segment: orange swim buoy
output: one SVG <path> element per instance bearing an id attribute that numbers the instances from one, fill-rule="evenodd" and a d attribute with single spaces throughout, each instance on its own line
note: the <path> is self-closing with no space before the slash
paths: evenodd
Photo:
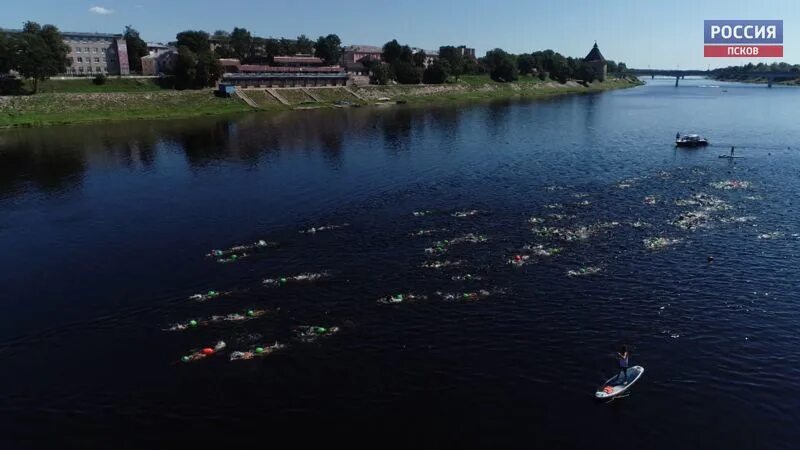
<path id="1" fill-rule="evenodd" d="M 207 356 L 212 354 L 216 351 L 212 348 L 203 348 L 201 351 L 202 354 Z"/>
<path id="2" fill-rule="evenodd" d="M 609 394 L 613 393 L 613 387 L 609 386 L 605 386 L 603 389 L 603 392 L 607 394 Z"/>

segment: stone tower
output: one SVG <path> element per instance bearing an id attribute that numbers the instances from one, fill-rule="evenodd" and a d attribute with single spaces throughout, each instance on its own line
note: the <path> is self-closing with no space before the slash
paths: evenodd
<path id="1" fill-rule="evenodd" d="M 584 59 L 594 70 L 597 79 L 603 82 L 606 78 L 607 72 L 607 65 L 606 60 L 603 56 L 598 47 L 597 43 L 595 42 L 593 47 L 586 57 Z"/>

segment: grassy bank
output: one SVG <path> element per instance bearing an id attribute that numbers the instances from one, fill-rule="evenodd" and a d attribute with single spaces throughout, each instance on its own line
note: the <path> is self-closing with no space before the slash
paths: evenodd
<path id="1" fill-rule="evenodd" d="M 518 98 L 543 98 L 561 95 L 591 93 L 637 86 L 642 82 L 619 79 L 591 83 L 586 86 L 573 81 L 562 84 L 550 80 L 544 81 L 531 77 L 524 77 L 513 83 L 499 83 L 492 81 L 487 76 L 467 76 L 454 83 L 443 85 L 415 86 L 384 86 L 366 87 L 359 89 L 358 94 L 367 99 L 374 99 L 385 97 L 410 103 L 450 103 L 495 100 Z"/>
<path id="2" fill-rule="evenodd" d="M 717 81 L 734 82 L 744 83 L 763 84 L 768 84 L 768 79 L 760 77 L 745 78 L 727 77 L 713 77 L 713 79 Z M 800 78 L 796 78 L 792 79 L 778 79 L 774 80 L 773 85 L 793 86 L 800 86 Z"/>
<path id="3" fill-rule="evenodd" d="M 178 118 L 249 111 L 253 110 L 239 99 L 224 99 L 213 96 L 209 90 L 191 91 L 178 91 L 165 90 L 149 92 L 134 92 L 76 93 L 69 94 L 59 93 L 45 93 L 26 96 L 0 97 L 0 127 L 19 126 L 38 126 L 118 120 L 141 119 Z"/>
<path id="4" fill-rule="evenodd" d="M 109 79 L 105 85 L 94 85 L 90 79 L 77 80 L 50 80 L 40 85 L 40 93 L 35 95 L 0 97 L 0 127 L 21 126 L 37 126 L 117 120 L 181 118 L 255 111 L 239 98 L 224 99 L 213 96 L 210 90 L 180 91 L 160 89 L 152 79 Z M 453 103 L 518 98 L 542 98 L 560 95 L 586 93 L 631 87 L 642 83 L 637 81 L 613 80 L 592 83 L 586 86 L 572 81 L 565 84 L 525 76 L 515 83 L 497 83 L 484 76 L 466 76 L 457 81 L 442 85 L 401 85 L 352 87 L 357 96 L 342 88 L 310 88 L 306 91 L 299 89 L 280 89 L 280 95 L 289 102 L 289 106 L 280 103 L 262 89 L 247 90 L 245 94 L 257 104 L 260 111 L 281 111 L 300 108 L 329 108 L 343 102 L 362 105 L 376 103 L 379 99 L 388 98 L 394 101 L 421 104 Z"/>

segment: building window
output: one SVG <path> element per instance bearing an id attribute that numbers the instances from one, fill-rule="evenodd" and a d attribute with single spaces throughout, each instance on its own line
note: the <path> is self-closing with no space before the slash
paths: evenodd
<path id="1" fill-rule="evenodd" d="M 76 47 L 73 49 L 75 53 L 81 53 L 81 49 L 80 47 Z"/>
<path id="2" fill-rule="evenodd" d="M 100 62 L 100 58 L 99 57 L 95 57 L 94 60 L 97 64 L 98 63 Z"/>
<path id="3" fill-rule="evenodd" d="M 82 66 L 78 68 L 78 71 L 81 73 L 83 73 L 84 69 Z"/>
<path id="4" fill-rule="evenodd" d="M 77 60 L 78 63 L 82 63 L 83 62 L 83 58 L 82 57 L 78 57 Z"/>
<path id="5" fill-rule="evenodd" d="M 84 48 L 85 53 L 90 53 L 90 48 Z"/>
<path id="6" fill-rule="evenodd" d="M 87 67 L 87 72 L 91 73 L 92 71 L 92 67 Z"/>

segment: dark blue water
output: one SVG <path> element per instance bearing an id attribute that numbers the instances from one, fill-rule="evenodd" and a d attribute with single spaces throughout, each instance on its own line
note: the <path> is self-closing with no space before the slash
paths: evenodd
<path id="1" fill-rule="evenodd" d="M 444 448 L 795 448 L 800 441 L 800 371 L 799 218 L 800 130 L 797 119 L 798 89 L 685 80 L 677 90 L 668 79 L 635 89 L 539 102 L 509 102 L 452 107 L 395 107 L 245 116 L 240 118 L 128 123 L 5 131 L 0 136 L 0 448 L 186 448 L 190 446 L 363 446 Z M 623 343 L 632 347 L 632 361 L 646 370 L 628 397 L 604 404 L 593 401 L 594 389 L 615 372 L 614 352 Z M 211 249 L 251 243 L 263 239 L 281 244 L 233 263 L 219 264 L 204 256 Z M 266 316 L 241 323 L 223 322 L 180 332 L 161 331 L 175 323 L 250 310 L 266 309 Z M 715 144 L 706 150 L 676 150 L 671 144 L 676 132 L 701 132 Z M 331 277 L 318 283 L 264 287 L 261 279 L 327 271 Z M 288 347 L 251 361 L 229 361 L 230 352 L 277 341 Z M 454 244 L 441 256 L 424 253 L 435 242 L 469 233 L 484 235 L 488 242 Z M 507 263 L 528 244 L 562 249 L 554 256 L 532 256 L 521 268 Z M 341 331 L 309 343 L 296 338 L 295 326 L 338 326 Z M 190 364 L 179 357 L 220 340 L 228 344 L 226 351 Z M 376 301 L 399 292 L 426 295 L 428 299 L 389 305 Z M 198 304 L 187 297 L 210 290 L 235 291 L 232 295 Z M 692 210 L 704 214 L 697 226 L 685 230 L 673 222 Z M 463 261 L 461 266 L 433 269 L 420 267 L 429 260 Z M 314 226 L 348 223 L 349 227 L 312 234 L 298 232 Z M 644 240 L 662 237 L 676 243 L 660 250 L 647 249 Z M 712 196 L 713 206 L 687 203 L 698 194 Z M 564 241 L 557 233 L 578 232 L 583 225 L 583 239 Z M 733 144 L 741 160 L 718 159 Z M 713 183 L 734 180 L 742 189 L 718 189 Z M 582 268 L 597 268 L 598 274 L 568 277 Z M 470 273 L 481 280 L 457 281 L 451 277 Z M 453 212 L 479 210 L 475 216 L 453 217 Z M 420 229 L 437 230 L 430 236 L 409 236 Z M 483 290 L 492 295 L 474 300 L 468 295 Z"/>

